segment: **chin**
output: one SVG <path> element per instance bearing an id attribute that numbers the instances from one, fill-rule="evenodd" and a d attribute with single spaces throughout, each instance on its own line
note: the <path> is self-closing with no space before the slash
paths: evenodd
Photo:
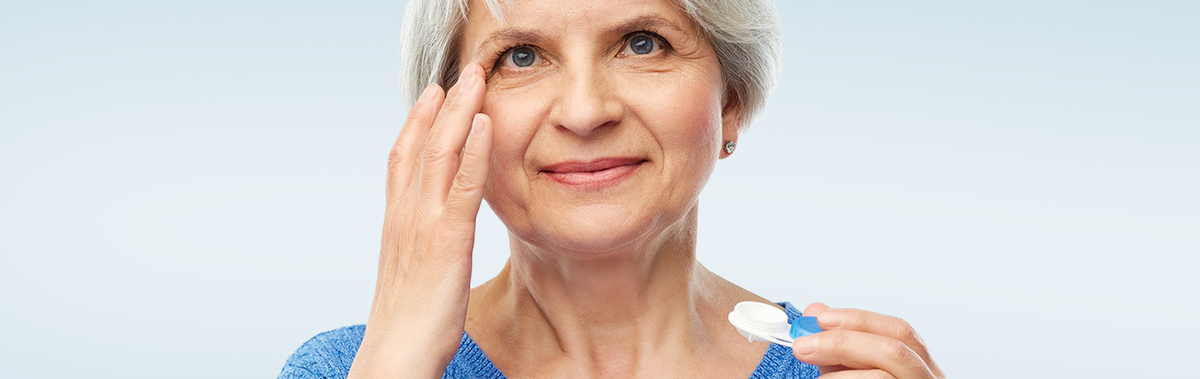
<path id="1" fill-rule="evenodd" d="M 605 204 L 578 208 L 555 217 L 551 221 L 532 225 L 530 239 L 518 233 L 522 240 L 533 242 L 546 248 L 582 259 L 607 257 L 624 252 L 641 250 L 628 248 L 642 245 L 662 233 L 666 227 L 673 223 L 663 219 L 664 214 L 657 212 L 647 212 L 642 208 L 631 208 Z"/>

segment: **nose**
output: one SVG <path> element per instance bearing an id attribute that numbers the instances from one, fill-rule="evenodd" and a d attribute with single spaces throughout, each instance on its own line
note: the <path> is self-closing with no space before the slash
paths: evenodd
<path id="1" fill-rule="evenodd" d="M 572 71 L 562 77 L 562 87 L 549 115 L 549 121 L 558 128 L 567 130 L 583 138 L 613 127 L 620 121 L 623 111 L 613 89 L 603 73 L 591 68 L 581 68 Z"/>

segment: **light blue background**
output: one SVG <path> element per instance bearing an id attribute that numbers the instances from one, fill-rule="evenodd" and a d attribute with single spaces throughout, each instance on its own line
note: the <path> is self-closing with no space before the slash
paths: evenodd
<path id="1" fill-rule="evenodd" d="M 1012 1 L 778 1 L 785 34 L 785 72 L 765 114 L 741 140 L 737 154 L 721 162 L 702 198 L 700 260 L 717 273 L 772 299 L 869 309 L 905 317 L 922 333 L 945 371 L 960 378 L 1190 376 L 1196 371 L 1200 277 L 1200 3 L 1193 1 Z M 5 378 L 100 377 L 157 378 L 274 377 L 291 351 L 317 332 L 366 321 L 373 288 L 383 206 L 384 162 L 405 114 L 398 88 L 398 32 L 404 3 L 285 1 L 4 1 L 0 11 L 0 371 Z M 495 273 L 507 255 L 504 227 L 486 210 L 479 225 L 475 283 Z"/>

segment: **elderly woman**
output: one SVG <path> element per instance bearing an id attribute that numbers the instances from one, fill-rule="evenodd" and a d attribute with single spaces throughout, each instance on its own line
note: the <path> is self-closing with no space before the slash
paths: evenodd
<path id="1" fill-rule="evenodd" d="M 538 0 L 486 1 L 410 0 L 403 33 L 404 87 L 412 108 L 388 159 L 386 211 L 375 296 L 368 324 L 326 332 L 309 341 L 289 359 L 281 378 L 568 378 L 591 377 L 630 378 L 812 378 L 942 378 L 919 337 L 900 319 L 864 311 L 810 304 L 803 313 L 817 316 L 823 332 L 797 339 L 792 348 L 760 342 L 750 343 L 730 323 L 726 316 L 741 301 L 769 302 L 709 271 L 696 260 L 698 197 L 718 160 L 734 154 L 738 135 L 764 105 L 780 67 L 780 31 L 770 0 L 632 0 L 620 1 Z M 469 287 L 476 215 L 484 198 L 510 231 L 510 261 L 495 278 L 474 289 Z M 801 314 L 787 302 L 777 304 L 793 320 Z"/>

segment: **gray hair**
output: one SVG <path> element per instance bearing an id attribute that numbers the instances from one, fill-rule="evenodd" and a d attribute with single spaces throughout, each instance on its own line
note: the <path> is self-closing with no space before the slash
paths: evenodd
<path id="1" fill-rule="evenodd" d="M 673 0 L 699 27 L 717 55 L 727 92 L 742 108 L 741 128 L 747 127 L 762 109 L 777 81 L 782 63 L 780 24 L 771 0 Z M 401 33 L 401 67 L 400 84 L 408 106 L 412 106 L 428 83 L 437 83 L 446 89 L 452 86 L 457 78 L 459 58 L 457 53 L 470 0 L 408 0 Z M 493 16 L 503 22 L 502 0 L 482 0 Z"/>

